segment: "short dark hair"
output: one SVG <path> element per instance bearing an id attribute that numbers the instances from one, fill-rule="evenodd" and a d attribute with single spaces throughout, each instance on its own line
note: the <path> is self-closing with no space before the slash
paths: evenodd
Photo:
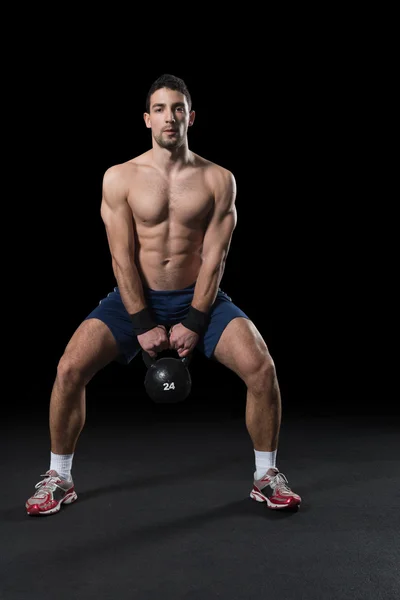
<path id="1" fill-rule="evenodd" d="M 192 107 L 192 102 L 190 93 L 184 80 L 176 76 L 169 74 L 163 74 L 154 81 L 149 90 L 147 95 L 146 102 L 146 112 L 150 114 L 150 100 L 153 93 L 159 89 L 164 88 L 180 92 L 186 97 L 190 111 Z"/>

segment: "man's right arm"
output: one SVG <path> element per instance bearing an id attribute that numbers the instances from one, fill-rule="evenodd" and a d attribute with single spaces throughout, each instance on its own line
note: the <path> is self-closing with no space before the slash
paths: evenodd
<path id="1" fill-rule="evenodd" d="M 135 262 L 135 238 L 132 212 L 128 202 L 128 184 L 123 174 L 124 164 L 109 168 L 105 173 L 103 180 L 103 189 L 101 207 L 101 216 L 105 226 L 112 262 L 113 270 L 124 305 L 129 314 L 135 314 L 145 308 L 146 304 L 142 285 Z"/>
<path id="2" fill-rule="evenodd" d="M 147 308 L 142 283 L 135 262 L 135 237 L 132 212 L 128 202 L 128 184 L 124 175 L 124 165 L 118 165 L 107 170 L 103 178 L 103 188 L 101 208 L 101 214 L 105 227 L 112 260 L 113 270 L 124 305 L 132 320 L 132 327 L 142 348 L 153 358 L 157 357 L 157 353 L 169 347 L 169 340 L 164 326 L 157 326 Z"/>

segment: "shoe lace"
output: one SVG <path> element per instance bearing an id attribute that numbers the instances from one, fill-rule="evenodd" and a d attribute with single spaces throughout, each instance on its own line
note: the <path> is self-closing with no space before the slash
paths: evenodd
<path id="1" fill-rule="evenodd" d="M 44 479 L 40 481 L 35 485 L 35 489 L 39 489 L 43 488 L 48 489 L 53 492 L 54 492 L 57 487 L 60 487 L 57 482 L 59 481 L 59 478 L 54 476 L 47 476 L 46 474 L 42 474 L 44 475 L 40 475 L 45 478 Z"/>
<path id="2" fill-rule="evenodd" d="M 278 473 L 272 478 L 271 479 L 270 484 L 271 488 L 275 490 L 276 489 L 280 491 L 281 492 L 287 493 L 291 493 L 292 492 L 288 484 L 288 481 L 286 477 L 282 473 Z"/>

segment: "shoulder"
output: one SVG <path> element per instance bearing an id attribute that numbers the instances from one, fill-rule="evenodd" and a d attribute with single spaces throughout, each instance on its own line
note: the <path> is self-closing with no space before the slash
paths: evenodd
<path id="1" fill-rule="evenodd" d="M 214 209 L 224 214 L 228 213 L 235 212 L 237 190 L 235 177 L 231 170 L 221 165 L 214 162 L 195 155 L 200 167 L 204 169 L 204 180 L 209 191 L 213 199 L 214 205 Z"/>
<path id="2" fill-rule="evenodd" d="M 108 167 L 104 173 L 102 182 L 103 198 L 111 200 L 112 198 L 116 199 L 125 200 L 128 198 L 130 192 L 137 184 L 141 172 L 151 169 L 150 162 L 145 152 L 145 154 L 136 157 L 124 162 Z"/>
<path id="3" fill-rule="evenodd" d="M 135 177 L 135 176 L 147 162 L 146 153 L 121 163 L 112 165 L 105 170 L 103 177 L 103 185 L 110 186 L 121 185 Z"/>
<path id="4" fill-rule="evenodd" d="M 214 191 L 236 191 L 236 182 L 235 177 L 232 171 L 221 165 L 198 155 L 194 155 L 200 166 L 204 167 L 205 178 L 207 182 Z"/>

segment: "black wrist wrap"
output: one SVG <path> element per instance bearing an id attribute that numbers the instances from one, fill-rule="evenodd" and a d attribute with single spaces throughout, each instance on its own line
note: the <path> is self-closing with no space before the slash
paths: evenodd
<path id="1" fill-rule="evenodd" d="M 130 315 L 135 335 L 140 335 L 156 327 L 157 325 L 153 320 L 153 319 L 148 308 L 146 307 L 139 312 Z"/>
<path id="2" fill-rule="evenodd" d="M 207 313 L 202 312 L 198 310 L 192 306 L 190 306 L 188 313 L 182 323 L 185 327 L 195 332 L 201 336 L 204 333 L 207 326 L 209 317 Z"/>

